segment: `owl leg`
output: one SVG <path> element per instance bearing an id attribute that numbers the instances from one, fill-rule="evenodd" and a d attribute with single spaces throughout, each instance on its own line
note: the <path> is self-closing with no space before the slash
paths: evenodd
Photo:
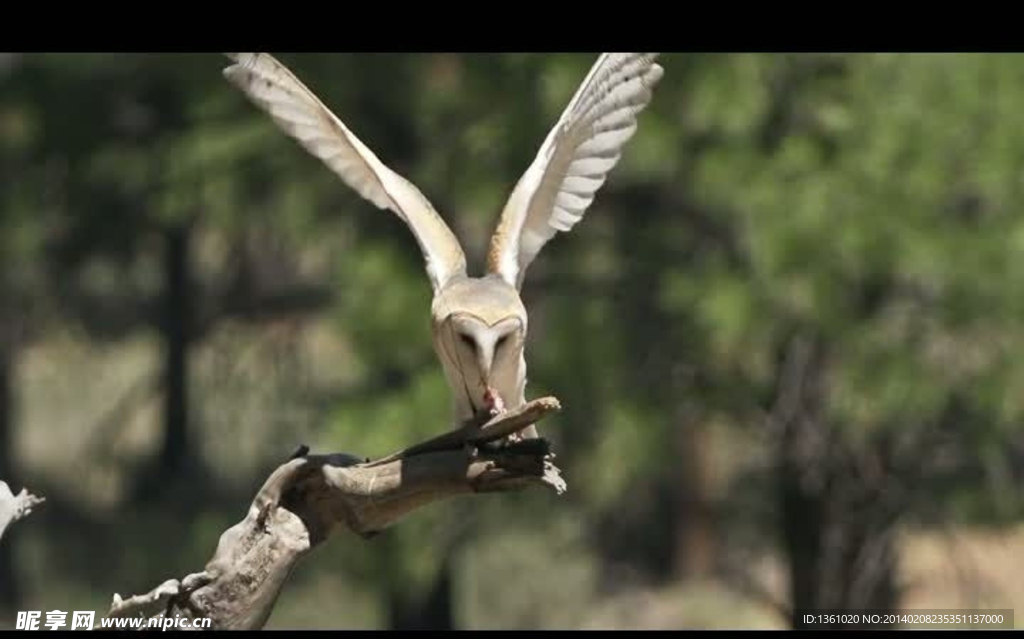
<path id="1" fill-rule="evenodd" d="M 489 386 L 485 391 L 483 398 L 485 403 L 485 409 L 488 413 L 490 417 L 494 417 L 507 411 L 502 395 L 495 389 Z M 530 425 L 515 433 L 510 434 L 505 438 L 508 442 L 513 443 L 526 440 L 539 438 L 535 425 L 531 424 Z"/>
<path id="2" fill-rule="evenodd" d="M 528 439 L 537 439 L 539 436 L 535 424 L 531 424 L 520 431 L 516 434 L 517 438 L 525 440 Z"/>
<path id="3" fill-rule="evenodd" d="M 491 418 L 501 415 L 507 411 L 503 398 L 497 389 L 488 386 L 485 391 L 483 397 L 485 409 Z M 508 441 L 518 441 L 516 434 L 512 434 L 503 438 Z"/>
<path id="4" fill-rule="evenodd" d="M 530 425 L 515 433 L 510 434 L 507 438 L 512 443 L 538 438 L 538 434 L 535 425 L 531 424 Z"/>

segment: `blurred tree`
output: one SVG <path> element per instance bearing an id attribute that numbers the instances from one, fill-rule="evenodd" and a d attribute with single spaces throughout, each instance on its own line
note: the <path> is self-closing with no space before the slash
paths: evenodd
<path id="1" fill-rule="evenodd" d="M 995 132 L 992 123 L 1006 121 L 1005 100 L 1013 100 L 1022 66 L 1016 56 L 729 56 L 720 71 L 728 78 L 695 92 L 694 110 L 724 137 L 698 166 L 695 178 L 703 193 L 727 201 L 743 214 L 736 220 L 752 269 L 728 287 L 697 287 L 688 302 L 701 313 L 712 353 L 766 400 L 787 415 L 769 433 L 778 458 L 780 531 L 789 554 L 793 609 L 896 606 L 894 528 L 897 518 L 949 516 L 955 503 L 939 488 L 951 479 L 974 494 L 973 504 L 994 503 L 971 474 L 985 474 L 993 461 L 979 441 L 1007 443 L 1020 412 L 1016 402 L 1003 400 L 995 411 L 985 388 L 1013 388 L 1019 375 L 999 354 L 1016 341 L 1019 306 L 999 292 L 1016 288 L 1020 270 L 1009 266 L 1017 222 L 1004 210 L 1021 186 L 1010 167 L 1023 150 L 1018 136 Z M 787 353 L 794 334 L 811 345 L 807 372 L 794 383 L 788 382 L 777 353 Z M 974 387 L 968 412 L 987 416 L 976 422 L 949 422 L 945 415 L 964 387 Z M 738 101 L 726 90 L 743 81 L 752 99 Z M 1000 336 L 989 342 L 979 331 Z M 946 458 L 956 440 L 958 453 Z"/>
<path id="2" fill-rule="evenodd" d="M 35 167 L 51 176 L 54 165 L 63 169 L 46 183 L 56 194 L 61 221 L 49 231 L 47 265 L 60 309 L 98 339 L 124 339 L 134 332 L 158 328 L 164 339 L 164 433 L 155 468 L 145 473 L 140 494 L 152 497 L 152 490 L 196 463 L 187 396 L 188 348 L 225 317 L 247 317 L 255 320 L 321 308 L 331 299 L 324 283 L 293 275 L 295 258 L 281 262 L 274 253 L 233 249 L 212 259 L 193 250 L 197 227 L 207 236 L 222 233 L 230 246 L 238 246 L 245 230 L 256 224 L 262 212 L 282 202 L 264 199 L 257 185 L 266 165 L 277 163 L 273 157 L 261 158 L 264 146 L 255 144 L 250 118 L 240 123 L 225 121 L 224 108 L 232 93 L 211 91 L 211 85 L 222 87 L 215 56 L 186 55 L 172 56 L 31 56 L 10 80 L 45 134 L 29 151 Z M 77 106 L 79 117 L 92 123 L 89 127 L 69 126 L 61 95 L 83 95 Z M 249 172 L 230 169 L 236 162 L 249 167 Z M 300 210 L 288 224 L 302 223 Z M 238 210 L 255 209 L 249 216 L 238 216 Z M 283 189 L 274 195 L 284 199 L 291 194 Z M 156 245 L 163 258 L 149 250 Z M 251 262 L 267 260 L 256 269 Z"/>
<path id="3" fill-rule="evenodd" d="M 191 452 L 188 434 L 187 355 L 193 318 L 191 306 L 191 290 L 189 260 L 190 231 L 187 227 L 177 226 L 165 232 L 164 264 L 165 282 L 163 296 L 164 303 L 161 324 L 166 352 L 165 377 L 165 395 L 164 440 L 162 444 L 159 475 L 165 477 L 176 475 L 181 471 Z"/>

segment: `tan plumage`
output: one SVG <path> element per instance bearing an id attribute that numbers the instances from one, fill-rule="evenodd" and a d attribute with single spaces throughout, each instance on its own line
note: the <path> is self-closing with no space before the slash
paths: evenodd
<path id="1" fill-rule="evenodd" d="M 265 53 L 228 54 L 235 62 L 223 74 L 274 119 L 281 128 L 342 178 L 354 190 L 378 207 L 392 210 L 408 225 L 421 248 L 434 292 L 432 311 L 433 342 L 453 394 L 456 420 L 464 421 L 494 407 L 495 394 L 510 408 L 525 403 L 526 368 L 524 350 L 528 315 L 518 295 L 528 266 L 557 231 L 567 232 L 580 221 L 637 128 L 637 116 L 649 103 L 664 70 L 655 63 L 656 53 L 605 53 L 597 60 L 510 195 L 493 236 L 484 277 L 468 277 L 464 253 L 452 232 L 418 188 L 388 168 L 282 64 Z M 537 436 L 531 426 L 523 435 Z"/>

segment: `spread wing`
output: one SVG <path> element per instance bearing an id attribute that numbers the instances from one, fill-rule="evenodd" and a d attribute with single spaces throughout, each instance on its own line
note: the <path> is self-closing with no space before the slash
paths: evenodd
<path id="1" fill-rule="evenodd" d="M 423 194 L 410 182 L 387 167 L 305 86 L 282 64 L 266 53 L 235 53 L 226 55 L 236 62 L 224 70 L 225 77 L 259 107 L 268 113 L 281 129 L 297 141 L 309 152 L 322 161 L 365 199 L 382 209 L 390 209 L 408 225 L 422 250 L 426 263 L 426 269 L 436 293 L 453 275 L 465 273 L 466 263 L 463 251 L 456 237 Z"/>
<path id="2" fill-rule="evenodd" d="M 527 268 L 545 244 L 559 231 L 567 232 L 580 221 L 613 167 L 617 164 L 626 143 L 636 131 L 638 114 L 650 103 L 653 89 L 663 75 L 663 68 L 655 63 L 658 53 L 605 53 L 596 62 L 542 145 L 536 157 L 510 195 L 492 239 L 488 259 L 488 270 L 499 275 L 513 286 L 520 287 Z"/>

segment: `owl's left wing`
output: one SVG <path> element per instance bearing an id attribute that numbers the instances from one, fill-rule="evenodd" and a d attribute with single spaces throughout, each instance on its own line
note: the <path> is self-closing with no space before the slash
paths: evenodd
<path id="1" fill-rule="evenodd" d="M 270 55 L 262 53 L 237 53 L 226 55 L 236 62 L 224 70 L 224 76 L 254 103 L 268 113 L 280 128 L 326 165 L 361 196 L 381 209 L 390 209 L 407 224 L 420 247 L 426 262 L 426 269 L 435 291 L 440 290 L 452 276 L 465 273 L 465 256 L 458 240 L 424 195 L 409 181 L 389 168 L 360 140 L 286 67 Z"/>
<path id="2" fill-rule="evenodd" d="M 559 231 L 567 232 L 581 220 L 610 171 L 618 162 L 625 144 L 636 133 L 638 116 L 650 102 L 653 89 L 663 75 L 663 68 L 655 63 L 658 53 L 604 53 L 596 62 L 542 145 L 537 155 L 510 195 L 492 239 L 488 259 L 488 271 L 499 275 L 511 285 L 520 288 L 526 269 L 545 244 Z"/>

